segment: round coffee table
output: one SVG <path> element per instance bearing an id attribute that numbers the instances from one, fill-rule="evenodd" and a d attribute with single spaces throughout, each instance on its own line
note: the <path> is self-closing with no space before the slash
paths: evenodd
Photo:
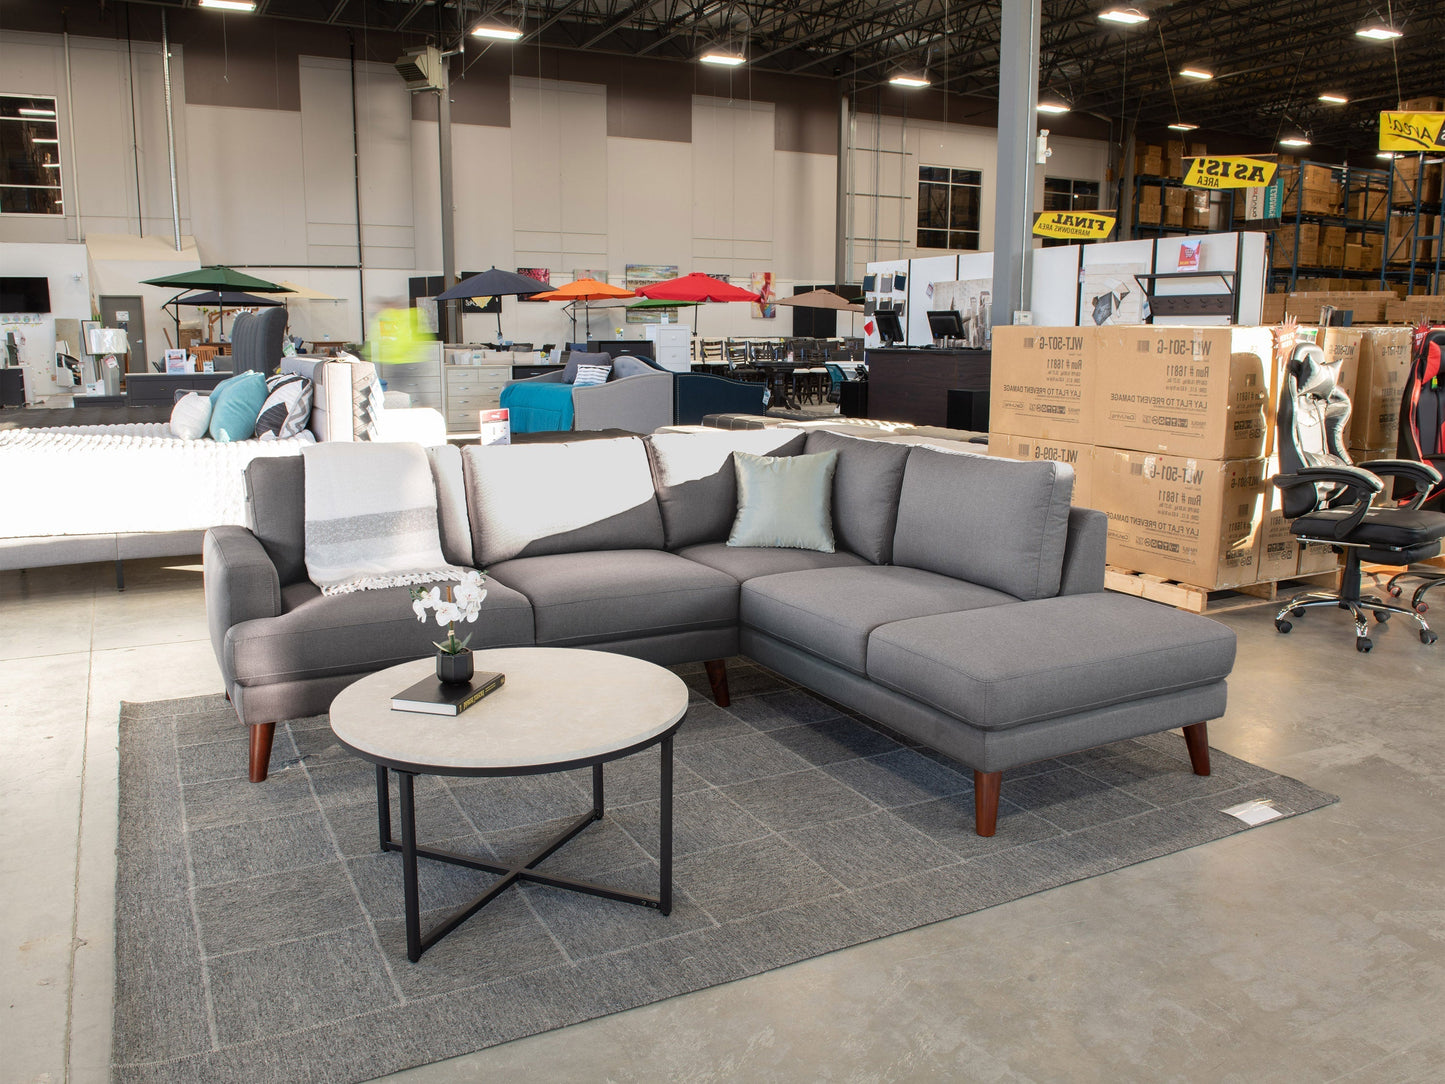
<path id="1" fill-rule="evenodd" d="M 656 909 L 666 916 L 671 911 L 673 737 L 687 709 L 688 689 L 681 679 L 662 667 L 627 656 L 598 651 L 557 648 L 507 648 L 475 652 L 475 669 L 505 673 L 505 685 L 456 717 L 392 710 L 389 699 L 435 670 L 432 658 L 405 663 L 363 678 L 343 690 L 330 705 L 330 725 L 340 743 L 376 766 L 380 849 L 402 852 L 408 958 L 414 963 L 429 948 L 517 881 L 529 881 Z M 593 808 L 535 853 L 505 865 L 416 845 L 414 783 L 416 775 L 505 776 L 551 773 L 589 766 L 593 769 Z M 604 814 L 603 764 L 661 744 L 659 890 L 656 897 L 637 895 L 534 868 Z M 422 936 L 417 877 L 418 857 L 501 875 L 484 893 Z M 392 838 L 388 771 L 398 774 L 401 841 Z"/>

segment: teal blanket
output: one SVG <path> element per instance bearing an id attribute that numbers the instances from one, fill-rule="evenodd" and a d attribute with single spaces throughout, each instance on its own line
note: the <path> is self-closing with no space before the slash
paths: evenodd
<path id="1" fill-rule="evenodd" d="M 534 383 L 522 382 L 503 388 L 499 404 L 508 410 L 511 432 L 518 433 L 572 430 L 574 418 L 572 395 L 573 385 L 552 382 Z"/>

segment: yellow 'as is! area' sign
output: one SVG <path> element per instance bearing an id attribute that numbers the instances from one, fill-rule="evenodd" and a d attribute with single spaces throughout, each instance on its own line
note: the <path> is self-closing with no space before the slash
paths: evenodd
<path id="1" fill-rule="evenodd" d="M 1116 218 L 1114 213 L 1079 211 L 1051 211 L 1040 214 L 1034 223 L 1032 233 L 1037 236 L 1078 240 L 1100 240 L 1106 238 L 1114 229 Z"/>
<path id="2" fill-rule="evenodd" d="M 1442 140 L 1442 129 L 1445 125 L 1445 113 L 1435 112 L 1430 113 L 1386 111 L 1380 113 L 1379 149 L 1389 151 L 1424 151 L 1445 150 L 1445 144 Z"/>
<path id="3" fill-rule="evenodd" d="M 1191 164 L 1183 182 L 1186 187 L 1214 189 L 1259 187 L 1267 185 L 1274 179 L 1277 167 L 1274 162 L 1248 157 L 1197 157 L 1190 160 Z"/>

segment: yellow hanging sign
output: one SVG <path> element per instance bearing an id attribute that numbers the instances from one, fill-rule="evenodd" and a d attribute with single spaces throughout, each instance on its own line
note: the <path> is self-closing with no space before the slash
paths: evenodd
<path id="1" fill-rule="evenodd" d="M 1106 238 L 1114 229 L 1116 218 L 1114 213 L 1079 211 L 1050 211 L 1041 213 L 1034 223 L 1032 233 L 1037 236 L 1077 240 L 1100 240 Z"/>
<path id="2" fill-rule="evenodd" d="M 1191 159 L 1191 165 L 1183 181 L 1184 186 L 1205 189 L 1245 188 L 1266 186 L 1272 182 L 1277 170 L 1275 162 L 1249 157 L 1228 157 L 1204 156 Z"/>
<path id="3" fill-rule="evenodd" d="M 1379 149 L 1390 151 L 1426 151 L 1445 150 L 1445 144 L 1442 140 L 1442 130 L 1445 126 L 1445 112 L 1409 112 L 1385 111 L 1380 113 Z"/>

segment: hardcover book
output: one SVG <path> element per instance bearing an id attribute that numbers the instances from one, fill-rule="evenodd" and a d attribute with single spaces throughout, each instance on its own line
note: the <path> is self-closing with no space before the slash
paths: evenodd
<path id="1" fill-rule="evenodd" d="M 443 683 L 434 676 L 429 676 L 397 694 L 391 700 L 392 710 L 456 716 L 502 686 L 506 675 L 496 672 L 481 672 L 475 674 L 469 683 L 463 684 Z"/>

